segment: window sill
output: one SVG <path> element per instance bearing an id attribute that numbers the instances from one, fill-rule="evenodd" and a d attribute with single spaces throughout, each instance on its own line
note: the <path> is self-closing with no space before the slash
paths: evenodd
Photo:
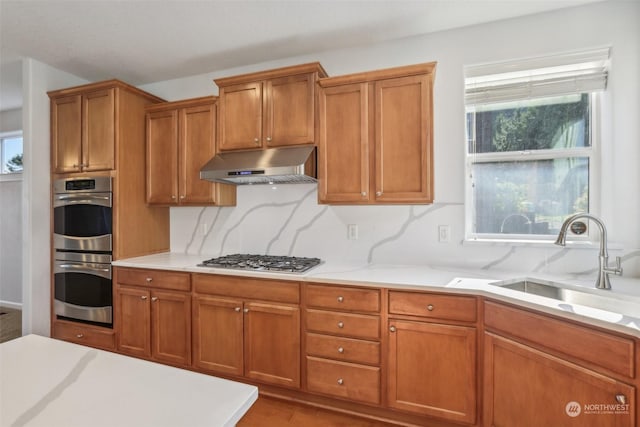
<path id="1" fill-rule="evenodd" d="M 23 181 L 23 174 L 21 173 L 12 173 L 8 174 L 0 174 L 0 182 L 2 182 Z"/>
<path id="2" fill-rule="evenodd" d="M 554 245 L 555 240 L 538 240 L 516 239 L 497 239 L 467 238 L 462 241 L 463 246 L 485 246 L 508 247 L 528 247 L 551 248 L 561 249 L 563 247 Z M 599 248 L 599 241 L 580 240 L 582 241 L 567 241 L 565 248 L 570 249 L 595 249 Z M 622 250 L 623 246 L 619 244 L 610 242 L 608 245 L 608 249 L 613 250 Z"/>

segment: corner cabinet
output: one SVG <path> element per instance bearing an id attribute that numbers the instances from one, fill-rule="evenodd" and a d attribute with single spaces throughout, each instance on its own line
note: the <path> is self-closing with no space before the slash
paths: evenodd
<path id="1" fill-rule="evenodd" d="M 204 97 L 199 98 L 153 105 L 146 108 L 146 200 L 151 205 L 206 205 L 233 206 L 236 202 L 236 186 L 214 183 L 200 179 L 199 173 L 202 166 L 216 154 L 216 97 Z"/>
<path id="2" fill-rule="evenodd" d="M 319 79 L 319 203 L 336 204 L 433 203 L 433 81 L 436 63 L 428 63 L 390 69 L 329 78 Z"/>
<path id="3" fill-rule="evenodd" d="M 52 173 L 86 172 L 110 170 L 115 168 L 115 155 L 116 89 L 111 87 L 94 90 L 88 89 L 79 93 L 66 95 L 62 94 L 50 94 L 51 104 Z"/>
<path id="4" fill-rule="evenodd" d="M 219 120 L 218 124 L 219 150 L 224 151 L 264 148 L 315 143 L 316 99 L 316 81 L 321 77 L 326 77 L 326 73 L 319 63 L 312 63 L 214 80 L 219 88 Z"/>
<path id="5" fill-rule="evenodd" d="M 194 274 L 193 279 L 194 288 L 193 311 L 194 368 L 208 372 L 244 377 L 265 383 L 294 388 L 300 388 L 300 327 L 299 284 L 295 282 L 274 281 L 204 274 Z"/>
<path id="6" fill-rule="evenodd" d="M 121 353 L 179 366 L 189 366 L 191 362 L 191 303 L 189 274 L 168 271 L 115 268 L 115 324 L 117 348 Z"/>
<path id="7" fill-rule="evenodd" d="M 484 342 L 484 426 L 504 427 L 518 425 L 569 427 L 631 427 L 636 425 L 637 390 L 633 384 L 636 380 L 635 344 L 632 339 L 500 303 L 484 302 L 485 329 Z"/>

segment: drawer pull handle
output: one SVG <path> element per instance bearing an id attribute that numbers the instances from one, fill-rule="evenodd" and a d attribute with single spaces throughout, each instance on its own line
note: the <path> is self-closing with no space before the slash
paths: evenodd
<path id="1" fill-rule="evenodd" d="M 390 326 L 389 330 L 391 331 L 389 332 L 396 332 L 396 327 L 394 326 Z"/>
<path id="2" fill-rule="evenodd" d="M 154 302 L 158 300 L 158 297 L 153 297 L 150 299 Z"/>
<path id="3" fill-rule="evenodd" d="M 236 307 L 234 308 L 235 312 L 240 312 L 241 310 L 241 308 L 240 307 Z"/>
<path id="4" fill-rule="evenodd" d="M 344 349 L 343 347 L 339 347 L 338 349 L 338 353 L 342 353 L 340 354 L 344 353 Z"/>
<path id="5" fill-rule="evenodd" d="M 615 397 L 617 402 L 620 404 L 624 405 L 627 403 L 627 399 L 625 395 L 621 394 L 617 394 Z"/>
<path id="6" fill-rule="evenodd" d="M 338 385 L 343 385 L 344 383 L 343 379 L 341 378 L 340 377 L 337 381 Z"/>
<path id="7" fill-rule="evenodd" d="M 144 296 L 144 295 L 140 297 L 142 300 L 146 300 L 147 298 L 147 296 Z"/>
<path id="8" fill-rule="evenodd" d="M 78 338 L 82 338 L 85 336 L 81 333 L 80 333 L 75 336 Z"/>
<path id="9" fill-rule="evenodd" d="M 342 296 L 338 296 L 337 299 L 338 302 L 341 303 L 345 300 L 344 299 Z"/>
<path id="10" fill-rule="evenodd" d="M 153 278 L 151 277 L 147 277 L 146 280 L 146 282 L 152 282 Z"/>
<path id="11" fill-rule="evenodd" d="M 340 323 L 339 321 L 337 325 L 339 329 L 340 327 L 341 329 L 344 328 L 344 324 L 341 320 Z"/>
<path id="12" fill-rule="evenodd" d="M 429 311 L 433 311 L 435 307 L 433 306 L 435 305 L 430 304 L 427 306 L 427 310 Z"/>

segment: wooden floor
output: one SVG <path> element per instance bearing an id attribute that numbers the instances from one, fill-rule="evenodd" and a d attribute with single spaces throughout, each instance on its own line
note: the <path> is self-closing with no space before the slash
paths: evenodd
<path id="1" fill-rule="evenodd" d="M 4 307 L 0 307 L 0 343 L 22 336 L 22 325 L 21 318 L 22 314 L 21 310 Z"/>
<path id="2" fill-rule="evenodd" d="M 305 427 L 391 427 L 391 424 L 374 421 L 304 405 L 280 400 L 261 395 L 256 402 L 236 426 L 241 427 L 284 427 L 288 426 Z"/>

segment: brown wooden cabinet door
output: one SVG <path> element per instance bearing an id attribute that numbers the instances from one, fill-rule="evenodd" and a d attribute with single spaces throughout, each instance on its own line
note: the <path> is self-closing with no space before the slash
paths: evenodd
<path id="1" fill-rule="evenodd" d="M 369 124 L 368 87 L 366 83 L 323 88 L 319 92 L 319 122 L 320 126 L 318 159 L 319 163 L 319 200 L 324 203 L 337 202 L 365 202 L 370 199 L 369 194 L 370 173 L 369 168 Z"/>
<path id="2" fill-rule="evenodd" d="M 190 365 L 191 361 L 191 298 L 189 294 L 176 292 L 153 291 L 151 292 L 152 334 L 152 355 L 155 360 L 182 365 Z"/>
<path id="3" fill-rule="evenodd" d="M 628 385 L 513 341 L 486 332 L 485 336 L 484 387 L 484 425 L 500 427 L 514 426 L 597 427 L 611 427 L 634 426 L 635 412 L 633 406 L 636 401 L 634 387 Z M 598 412 L 597 405 L 615 405 L 608 414 Z M 620 405 L 615 397 L 622 394 L 630 405 Z M 593 412 L 589 413 L 589 404 Z"/>
<path id="4" fill-rule="evenodd" d="M 79 95 L 51 99 L 51 127 L 52 149 L 52 168 L 55 173 L 80 172 L 82 160 L 81 154 L 82 138 L 82 127 L 81 123 L 82 111 L 82 97 Z"/>
<path id="5" fill-rule="evenodd" d="M 149 204 L 177 204 L 178 186 L 177 182 L 178 178 L 178 115 L 176 110 L 151 113 L 146 115 L 147 135 L 146 199 Z"/>
<path id="6" fill-rule="evenodd" d="M 236 375 L 243 375 L 243 322 L 242 301 L 233 299 L 211 297 L 207 296 L 193 296 L 193 367 L 207 371 Z"/>
<path id="7" fill-rule="evenodd" d="M 83 97 L 82 107 L 83 120 L 82 118 L 83 127 L 82 146 L 83 170 L 87 171 L 110 170 L 115 168 L 115 88 L 86 93 Z M 124 143 L 126 147 L 126 141 Z"/>
<path id="8" fill-rule="evenodd" d="M 215 184 L 205 180 L 201 180 L 199 174 L 201 167 L 215 155 L 215 104 L 181 109 L 179 113 L 180 130 L 179 143 L 179 204 L 199 204 L 215 202 Z"/>
<path id="9" fill-rule="evenodd" d="M 432 113 L 431 109 L 432 83 L 430 74 L 375 81 L 375 196 L 377 201 L 386 202 L 400 202 L 404 203 L 419 202 L 433 202 L 432 155 Z"/>
<path id="10" fill-rule="evenodd" d="M 394 320 L 389 320 L 389 336 L 388 405 L 393 408 L 459 422 L 474 423 L 476 419 L 476 328 L 429 323 Z"/>
<path id="11" fill-rule="evenodd" d="M 261 82 L 229 86 L 220 88 L 219 105 L 219 118 L 218 122 L 219 132 L 219 151 L 262 148 L 263 86 Z"/>
<path id="12" fill-rule="evenodd" d="M 117 347 L 120 352 L 140 357 L 151 358 L 151 340 L 150 325 L 151 321 L 150 292 L 145 289 L 117 286 L 116 290 L 117 294 L 116 298 L 117 304 L 115 308 L 117 319 L 116 325 L 117 331 Z"/>
<path id="13" fill-rule="evenodd" d="M 282 146 L 306 144 L 313 144 L 315 140 L 315 107 L 314 89 L 315 85 L 314 74 L 301 74 L 292 76 L 273 79 L 266 81 L 264 98 L 266 106 L 263 134 L 267 146 Z"/>
<path id="14" fill-rule="evenodd" d="M 245 316 L 244 334 L 245 346 L 245 367 L 244 372 L 247 377 L 274 384 L 292 387 L 300 387 L 300 311 L 298 307 L 254 302 L 249 302 L 244 305 L 246 311 Z"/>

